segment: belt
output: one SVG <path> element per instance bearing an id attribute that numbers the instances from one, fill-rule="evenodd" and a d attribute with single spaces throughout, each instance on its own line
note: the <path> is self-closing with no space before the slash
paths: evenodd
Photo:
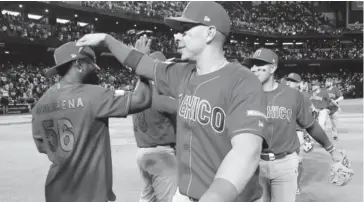
<path id="1" fill-rule="evenodd" d="M 144 146 L 139 146 L 139 148 L 155 148 L 159 146 L 167 146 L 173 148 L 175 148 L 175 145 L 177 144 L 173 143 L 167 143 L 165 144 L 152 145 Z"/>
<path id="2" fill-rule="evenodd" d="M 283 152 L 281 153 L 276 154 L 272 153 L 261 153 L 260 157 L 261 157 L 262 160 L 267 161 L 272 161 L 280 159 L 282 159 L 288 155 L 292 153 L 284 152 Z"/>

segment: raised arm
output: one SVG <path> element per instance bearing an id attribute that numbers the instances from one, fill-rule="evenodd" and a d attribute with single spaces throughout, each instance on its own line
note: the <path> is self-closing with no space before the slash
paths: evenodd
<path id="1" fill-rule="evenodd" d="M 133 48 L 131 48 L 107 34 L 100 33 L 98 34 L 88 34 L 83 37 L 77 42 L 76 46 L 90 46 L 94 47 L 99 46 L 103 46 L 107 48 L 116 58 L 121 64 L 130 68 L 138 75 L 145 78 L 155 81 L 156 87 L 159 93 L 167 96 L 171 96 L 175 98 L 178 96 L 178 89 L 180 85 L 181 81 L 184 77 L 184 75 L 190 73 L 191 68 L 184 68 L 188 65 L 185 63 L 169 63 L 163 62 L 156 60 L 149 56 L 146 51 L 139 51 Z M 141 38 L 137 43 L 139 47 L 149 48 L 151 41 L 145 38 Z"/>
<path id="2" fill-rule="evenodd" d="M 149 83 L 147 79 L 141 77 L 138 81 L 138 82 L 134 91 L 132 94 L 129 112 L 129 114 L 132 114 L 140 112 L 148 108 L 150 108 L 151 104 L 152 94 L 149 84 Z"/>

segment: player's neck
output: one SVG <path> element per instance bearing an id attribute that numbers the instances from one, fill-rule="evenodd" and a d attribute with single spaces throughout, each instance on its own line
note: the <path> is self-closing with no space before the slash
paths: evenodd
<path id="1" fill-rule="evenodd" d="M 228 62 L 224 56 L 223 52 L 222 52 L 219 50 L 214 51 L 206 50 L 202 53 L 200 54 L 196 60 L 196 65 L 197 73 L 198 75 L 202 75 L 210 73 L 217 71 L 222 68 L 228 64 Z"/>
<path id="2" fill-rule="evenodd" d="M 273 76 L 271 76 L 266 82 L 262 84 L 262 85 L 264 92 L 269 92 L 274 90 L 278 87 L 278 83 L 275 81 Z"/>
<path id="3" fill-rule="evenodd" d="M 60 81 L 59 83 L 74 84 L 78 84 L 82 83 L 82 79 L 73 74 L 66 74 Z"/>

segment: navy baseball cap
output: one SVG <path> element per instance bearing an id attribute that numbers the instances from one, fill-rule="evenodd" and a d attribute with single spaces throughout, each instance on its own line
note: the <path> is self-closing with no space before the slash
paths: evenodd
<path id="1" fill-rule="evenodd" d="M 190 1 L 187 5 L 182 14 L 182 16 L 178 17 L 168 17 L 164 20 L 167 25 L 176 30 L 181 31 L 184 29 L 184 25 L 189 24 L 196 25 L 215 26 L 217 30 L 226 36 L 228 36 L 231 30 L 231 21 L 229 16 L 225 9 L 218 3 L 213 1 Z"/>
<path id="2" fill-rule="evenodd" d="M 77 47 L 75 42 L 69 42 L 62 45 L 55 50 L 54 54 L 54 58 L 56 65 L 48 70 L 46 72 L 46 76 L 50 77 L 53 76 L 57 75 L 60 69 L 67 67 L 66 65 L 75 60 L 88 58 L 92 60 L 95 64 L 94 64 L 97 69 L 101 69 L 97 66 L 96 61 L 96 55 L 94 51 L 89 47 Z"/>
<path id="3" fill-rule="evenodd" d="M 276 53 L 269 49 L 263 48 L 261 48 L 256 51 L 255 52 L 252 57 L 245 58 L 243 62 L 243 64 L 248 66 L 252 66 L 255 64 L 272 64 L 277 66 L 278 64 L 278 56 Z"/>
<path id="4" fill-rule="evenodd" d="M 301 78 L 298 74 L 294 73 L 290 73 L 286 78 L 287 80 L 291 80 L 297 82 L 301 82 Z"/>

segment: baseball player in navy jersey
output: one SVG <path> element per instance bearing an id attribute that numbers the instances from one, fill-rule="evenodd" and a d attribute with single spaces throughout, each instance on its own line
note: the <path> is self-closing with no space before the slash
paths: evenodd
<path id="1" fill-rule="evenodd" d="M 344 98 L 341 91 L 333 84 L 333 79 L 329 79 L 331 78 L 327 79 L 326 80 L 326 84 L 325 82 L 327 92 L 328 92 L 330 98 L 339 106 L 339 102 L 343 100 Z M 329 117 L 331 121 L 332 129 L 333 140 L 338 140 L 338 134 L 337 130 L 338 124 L 337 112 L 340 112 L 341 110 L 340 108 L 332 104 L 331 104 L 328 109 L 329 109 Z"/>
<path id="2" fill-rule="evenodd" d="M 278 63 L 278 56 L 270 49 L 261 48 L 256 51 L 252 57 L 244 59 L 244 64 L 257 69 L 255 73 L 263 85 L 263 89 L 267 98 L 267 112 L 268 124 L 267 129 L 268 147 L 263 149 L 261 156 L 260 169 L 260 182 L 263 187 L 263 202 L 294 202 L 296 197 L 299 158 L 298 153 L 300 146 L 299 138 L 296 133 L 296 124 L 303 128 L 325 147 L 326 150 L 331 154 L 334 161 L 340 161 L 343 156 L 340 152 L 337 152 L 325 133 L 313 118 L 310 109 L 309 99 L 305 99 L 303 94 L 297 90 L 278 83 L 274 79 L 274 74 L 277 69 Z"/>
<path id="3" fill-rule="evenodd" d="M 326 123 L 327 117 L 329 114 L 329 108 L 332 104 L 333 105 L 338 108 L 339 108 L 338 104 L 331 98 L 326 90 L 327 89 L 321 89 L 320 83 L 316 80 L 312 82 L 312 90 L 311 94 L 310 99 L 314 107 L 314 111 L 318 111 L 318 121 L 321 126 L 325 131 L 326 127 Z"/>
<path id="4" fill-rule="evenodd" d="M 74 42 L 69 42 L 56 49 L 54 55 L 56 66 L 47 71 L 48 76 L 58 75 L 62 76 L 60 82 L 52 86 L 40 99 L 32 110 L 32 130 L 35 143 L 39 152 L 46 154 L 52 163 L 47 176 L 45 188 L 45 198 L 47 202 L 99 202 L 114 201 L 116 197 L 112 189 L 112 164 L 108 117 L 125 117 L 129 114 L 139 112 L 151 106 L 151 93 L 147 79 L 140 83 L 135 92 L 114 91 L 95 85 L 99 81 L 95 70 L 99 69 L 95 62 L 95 54 L 90 47 L 76 47 Z"/>
<path id="5" fill-rule="evenodd" d="M 144 184 L 141 194 L 140 202 L 171 202 L 174 195 L 177 189 L 177 179 L 178 175 L 177 170 L 177 160 L 175 154 L 176 135 L 175 132 L 176 128 L 175 123 L 177 107 L 177 101 L 170 97 L 158 94 L 155 88 L 153 86 L 152 106 L 144 111 L 133 115 L 134 134 L 138 148 L 137 155 L 137 162 Z M 153 52 L 150 56 L 161 61 L 165 61 L 166 59 L 164 55 L 160 52 Z"/>
<path id="6" fill-rule="evenodd" d="M 212 1 L 200 2 L 196 1 L 188 3 L 181 17 L 173 17 L 165 19 L 166 24 L 179 32 L 178 47 L 183 63 L 167 63 L 154 60 L 149 56 L 129 47 L 106 34 L 90 34 L 83 37 L 77 42 L 79 46 L 89 45 L 94 46 L 106 46 L 119 61 L 135 70 L 136 74 L 155 80 L 155 86 L 159 93 L 168 96 L 178 99 L 177 124 L 177 157 L 179 168 L 179 189 L 172 201 L 227 202 L 252 202 L 261 198 L 262 191 L 258 179 L 259 172 L 258 167 L 260 154 L 263 144 L 266 146 L 264 128 L 266 121 L 266 100 L 259 80 L 245 67 L 237 63 L 229 63 L 224 56 L 223 45 L 229 34 L 231 21 L 227 13 L 220 4 Z M 141 47 L 151 45 L 145 38 L 141 38 L 138 43 Z"/>
<path id="7" fill-rule="evenodd" d="M 303 161 L 302 163 L 304 153 L 303 148 L 304 140 L 305 130 L 303 129 L 297 124 L 296 128 L 296 132 L 299 139 L 300 144 L 299 159 L 298 173 L 297 184 L 297 189 L 296 194 L 300 194 L 301 190 L 300 186 L 301 178 L 303 171 Z M 300 88 L 300 84 L 303 83 L 300 76 L 298 74 L 294 73 L 291 73 L 285 78 L 287 82 L 287 86 L 300 91 L 303 95 L 305 100 L 308 101 L 309 101 L 309 97 L 308 92 L 307 92 Z"/>

